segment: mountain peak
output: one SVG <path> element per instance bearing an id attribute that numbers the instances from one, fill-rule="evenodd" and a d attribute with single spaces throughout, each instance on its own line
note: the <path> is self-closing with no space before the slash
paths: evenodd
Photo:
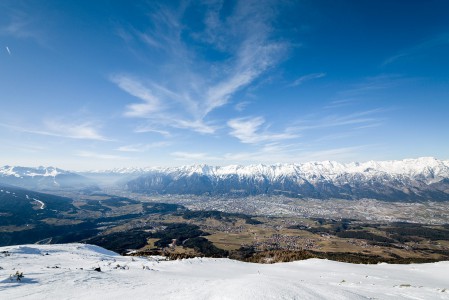
<path id="1" fill-rule="evenodd" d="M 245 166 L 235 165 L 214 167 L 206 165 L 199 165 L 165 168 L 153 168 L 139 177 L 128 182 L 126 186 L 130 191 L 144 193 L 197 194 L 222 195 L 237 192 L 241 195 L 276 194 L 327 199 L 332 198 L 348 198 L 352 199 L 371 198 L 389 200 L 449 200 L 449 185 L 442 180 L 449 178 L 449 162 L 438 160 L 434 158 L 418 158 L 393 161 L 371 161 L 360 163 L 349 163 L 345 164 L 333 161 L 318 161 L 294 164 L 275 164 L 271 165 L 259 164 Z"/>
<path id="2" fill-rule="evenodd" d="M 68 188 L 72 188 L 92 186 L 93 182 L 86 178 L 73 172 L 67 171 L 54 167 L 47 167 L 41 166 L 33 168 L 34 167 L 9 166 L 0 167 L 0 183 L 12 184 L 20 187 L 41 190 L 39 189 Z"/>

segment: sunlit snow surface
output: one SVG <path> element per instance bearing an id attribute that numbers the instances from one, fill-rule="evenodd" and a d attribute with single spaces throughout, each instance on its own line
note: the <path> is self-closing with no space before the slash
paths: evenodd
<path id="1" fill-rule="evenodd" d="M 199 258 L 175 261 L 159 261 L 153 258 L 123 257 L 96 246 L 80 244 L 68 244 L 64 245 L 32 245 L 1 247 L 0 252 L 6 251 L 10 253 L 0 253 L 0 299 L 197 299 L 390 299 L 449 299 L 449 262 L 426 264 L 398 265 L 356 265 L 316 259 L 295 262 L 266 265 L 245 263 L 226 259 L 213 259 Z M 25 277 L 21 282 L 11 281 L 9 276 L 17 271 L 23 272 Z M 94 267 L 101 267 L 101 272 L 93 271 Z"/>
<path id="2" fill-rule="evenodd" d="M 449 161 L 441 160 L 430 157 L 423 157 L 415 159 L 410 159 L 387 161 L 370 161 L 362 163 L 355 162 L 343 164 L 333 161 L 311 162 L 292 164 L 285 164 L 263 165 L 263 164 L 243 166 L 237 165 L 221 166 L 196 165 L 164 168 L 160 167 L 138 168 L 123 168 L 108 170 L 103 170 L 89 171 L 85 173 L 126 174 L 143 174 L 160 173 L 171 176 L 173 178 L 180 178 L 184 176 L 191 176 L 195 174 L 218 179 L 230 176 L 237 176 L 238 178 L 253 177 L 256 179 L 264 179 L 275 180 L 286 177 L 299 178 L 304 178 L 311 182 L 324 179 L 338 182 L 356 176 L 360 176 L 365 179 L 373 178 L 386 175 L 399 180 L 406 178 L 411 179 L 417 178 L 429 184 L 438 182 L 445 178 L 449 178 Z M 0 167 L 0 175 L 2 171 Z"/>

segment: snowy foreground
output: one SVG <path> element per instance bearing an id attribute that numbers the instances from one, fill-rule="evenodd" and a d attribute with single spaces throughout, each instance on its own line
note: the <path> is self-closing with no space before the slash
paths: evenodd
<path id="1" fill-rule="evenodd" d="M 245 263 L 226 259 L 211 259 L 199 258 L 175 261 L 161 261 L 156 258 L 123 257 L 97 246 L 81 244 L 68 244 L 64 245 L 29 245 L 0 247 L 0 299 L 200 299 L 393 299 L 449 299 L 449 262 L 426 264 L 396 265 L 381 264 L 377 265 L 358 265 L 315 259 L 295 262 L 266 265 Z M 9 277 L 17 271 L 23 272 L 24 277 L 20 283 Z M 96 267 L 101 267 L 101 272 L 94 271 Z"/>

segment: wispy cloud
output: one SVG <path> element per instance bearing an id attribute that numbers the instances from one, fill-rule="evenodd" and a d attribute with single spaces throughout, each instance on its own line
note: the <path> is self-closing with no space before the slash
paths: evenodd
<path id="1" fill-rule="evenodd" d="M 131 104 L 126 107 L 125 115 L 129 117 L 138 117 L 152 120 L 160 126 L 186 129 L 202 133 L 214 133 L 218 127 L 209 117 L 210 113 L 228 104 L 236 93 L 249 86 L 280 61 L 288 46 L 285 42 L 276 41 L 272 35 L 271 24 L 275 16 L 275 11 L 268 5 L 262 5 L 257 1 L 242 1 L 237 3 L 231 14 L 224 18 L 219 16 L 224 10 L 219 2 L 206 4 L 203 22 L 204 28 L 198 32 L 181 25 L 180 20 L 183 16 L 185 9 L 170 10 L 163 6 L 158 7 L 157 11 L 150 14 L 153 26 L 145 31 L 134 29 L 125 35 L 129 41 L 129 34 L 146 44 L 151 51 L 156 51 L 163 67 L 138 78 L 127 75 L 112 76 L 111 80 L 121 89 L 133 96 L 139 98 L 140 102 Z M 214 48 L 221 53 L 223 59 L 213 60 L 191 48 L 192 43 L 184 41 L 183 36 L 189 36 L 205 46 Z M 121 37 L 125 34 L 121 31 Z M 165 80 L 168 76 L 170 81 Z"/>
<path id="2" fill-rule="evenodd" d="M 240 49 L 238 50 L 237 55 L 232 72 L 226 79 L 208 88 L 206 103 L 203 114 L 205 116 L 210 112 L 228 103 L 232 95 L 239 90 L 251 83 L 275 63 L 277 62 L 279 53 L 283 51 L 284 45 L 276 43 L 270 43 L 263 39 L 262 41 L 255 39 L 249 39 L 244 41 Z"/>
<path id="3" fill-rule="evenodd" d="M 369 148 L 374 148 L 372 147 L 376 145 L 358 145 L 360 146 L 345 147 L 333 148 L 321 150 L 305 151 L 300 155 L 302 162 L 313 161 L 336 160 L 336 161 L 347 162 L 357 161 L 360 154 L 362 152 Z"/>
<path id="4" fill-rule="evenodd" d="M 165 147 L 171 145 L 171 143 L 166 141 L 162 141 L 160 142 L 156 142 L 148 144 L 136 144 L 120 146 L 120 147 L 116 149 L 117 151 L 126 152 L 145 152 L 152 149 L 157 148 Z"/>
<path id="5" fill-rule="evenodd" d="M 282 163 L 296 163 L 312 161 L 316 161 L 333 160 L 347 162 L 356 161 L 367 148 L 374 147 L 377 145 L 364 145 L 345 147 L 330 147 L 324 150 L 310 149 L 310 147 L 304 147 L 299 144 L 282 145 L 277 143 L 273 143 L 267 145 L 256 151 L 240 152 L 228 153 L 216 155 L 212 155 L 208 153 L 186 152 L 176 152 L 171 154 L 178 160 L 187 161 L 190 163 L 202 163 L 207 162 L 213 164 L 223 165 L 232 164 L 256 164 L 263 163 L 267 164 Z"/>
<path id="6" fill-rule="evenodd" d="M 174 152 L 170 154 L 177 160 L 190 161 L 188 162 L 195 161 L 203 162 L 208 161 L 217 161 L 223 158 L 216 156 L 211 156 L 211 155 L 207 153 L 189 152 Z"/>
<path id="7" fill-rule="evenodd" d="M 4 23 L 0 23 L 0 36 L 8 36 L 20 39 L 31 39 L 43 46 L 46 46 L 47 44 L 46 36 L 40 28 L 42 28 L 37 24 L 42 24 L 40 16 L 38 12 L 34 8 L 33 13 L 27 12 L 32 9 L 27 7 L 23 5 L 22 9 L 3 7 L 1 8 L 6 10 L 5 14 L 8 18 L 4 20 L 3 19 Z"/>
<path id="8" fill-rule="evenodd" d="M 230 135 L 235 137 L 239 139 L 242 143 L 253 144 L 264 142 L 270 142 L 283 140 L 297 138 L 299 135 L 286 132 L 280 133 L 273 133 L 262 127 L 265 123 L 265 119 L 262 117 L 255 117 L 251 118 L 242 118 L 229 120 L 227 124 L 232 129 Z"/>
<path id="9" fill-rule="evenodd" d="M 247 106 L 248 106 L 252 103 L 249 101 L 244 101 L 237 103 L 234 107 L 235 111 L 241 112 L 245 110 Z"/>
<path id="10" fill-rule="evenodd" d="M 167 6 L 158 3 L 153 6 L 155 9 L 148 13 L 149 19 L 152 23 L 153 26 L 145 29 L 145 31 L 133 30 L 133 34 L 150 48 L 157 48 L 157 50 L 167 53 L 168 52 L 173 56 L 184 58 L 186 58 L 186 49 L 181 39 L 181 35 L 183 28 L 180 20 L 185 12 L 186 5 L 182 4 L 176 8 Z"/>
<path id="11" fill-rule="evenodd" d="M 299 158 L 298 153 L 300 153 L 304 150 L 302 144 L 284 144 L 273 142 L 274 143 L 269 143 L 258 149 L 254 151 L 229 153 L 224 154 L 222 160 L 231 163 L 239 163 L 243 164 L 250 163 L 258 163 L 262 162 L 271 163 L 297 162 Z"/>
<path id="12" fill-rule="evenodd" d="M 406 82 L 411 82 L 409 81 L 413 79 L 405 78 L 396 74 L 382 74 L 380 75 L 366 78 L 361 82 L 353 85 L 347 89 L 340 91 L 338 94 L 346 99 L 347 98 L 353 98 L 357 96 L 365 95 L 371 93 L 395 87 Z"/>
<path id="13" fill-rule="evenodd" d="M 290 130 L 301 132 L 309 130 L 321 129 L 326 128 L 332 128 L 346 126 L 359 127 L 357 128 L 367 127 L 372 125 L 381 123 L 384 121 L 384 117 L 379 115 L 380 113 L 388 111 L 383 108 L 377 108 L 368 110 L 354 112 L 347 114 L 333 114 L 322 117 L 315 117 L 310 119 L 306 119 L 296 122 L 296 124 L 292 126 Z"/>
<path id="14" fill-rule="evenodd" d="M 21 141 L 17 143 L 13 141 L 5 139 L 4 139 L 0 141 L 0 148 L 5 149 L 7 149 L 16 151 L 20 151 L 30 153 L 41 153 L 45 151 L 48 151 L 48 148 L 42 145 L 36 145 Z"/>
<path id="15" fill-rule="evenodd" d="M 75 153 L 76 156 L 87 158 L 91 158 L 105 160 L 126 160 L 130 158 L 122 156 L 108 154 L 98 153 L 93 152 L 89 151 L 80 151 Z"/>
<path id="16" fill-rule="evenodd" d="M 332 160 L 348 162 L 358 160 L 367 149 L 371 149 L 377 147 L 376 145 L 363 145 L 343 147 L 331 147 L 316 149 L 299 144 L 286 144 L 272 143 L 254 151 L 215 154 L 196 152 L 175 152 L 170 154 L 177 160 L 186 161 L 190 163 L 202 163 L 206 162 L 212 164 L 224 165 L 235 164 L 258 164 L 262 162 L 267 164 L 278 163 L 296 163 L 312 161 L 317 161 Z"/>
<path id="17" fill-rule="evenodd" d="M 401 59 L 418 55 L 425 53 L 437 47 L 444 45 L 449 45 L 449 33 L 443 33 L 428 39 L 418 44 L 412 46 L 403 50 L 388 58 L 382 63 L 382 67 L 393 63 Z"/>
<path id="18" fill-rule="evenodd" d="M 206 134 L 210 134 L 214 133 L 217 127 L 210 125 L 206 124 L 203 120 L 200 119 L 191 121 L 189 120 L 180 120 L 182 119 L 176 120 L 176 119 L 172 121 L 172 126 L 177 128 L 186 129 L 190 129 L 199 133 Z"/>
<path id="19" fill-rule="evenodd" d="M 11 55 L 11 52 L 8 46 L 5 47 L 8 54 Z"/>
<path id="20" fill-rule="evenodd" d="M 91 122 L 87 122 L 75 123 L 70 124 L 66 122 L 61 122 L 57 120 L 44 120 L 42 128 L 40 129 L 35 126 L 31 127 L 14 125 L 8 124 L 0 123 L 0 126 L 8 128 L 16 131 L 34 134 L 50 136 L 66 138 L 75 139 L 97 140 L 102 141 L 112 141 L 102 135 L 101 135 Z"/>
<path id="21" fill-rule="evenodd" d="M 92 122 L 70 123 L 66 122 L 62 122 L 58 120 L 45 120 L 44 123 L 46 127 L 49 131 L 47 133 L 63 137 L 71 138 L 76 139 L 84 139 L 106 141 L 111 141 L 99 133 L 97 129 Z"/>
<path id="22" fill-rule="evenodd" d="M 134 131 L 136 133 L 156 133 L 161 135 L 167 138 L 172 136 L 172 134 L 167 130 L 160 129 L 153 124 L 142 124 L 138 126 L 137 126 Z"/>
<path id="23" fill-rule="evenodd" d="M 363 156 L 362 153 L 371 148 L 376 147 L 376 145 L 363 145 L 344 147 L 332 147 L 317 149 L 312 149 L 309 147 L 300 147 L 300 145 L 291 145 L 285 149 L 285 146 L 278 148 L 275 145 L 272 149 L 268 148 L 264 148 L 258 151 L 250 152 L 246 152 L 228 153 L 223 156 L 222 161 L 242 164 L 266 162 L 267 163 L 296 163 L 312 161 L 319 161 L 332 160 L 346 162 L 354 161 Z"/>
<path id="24" fill-rule="evenodd" d="M 333 100 L 326 104 L 323 108 L 331 110 L 335 109 L 344 108 L 348 111 L 354 110 L 358 106 L 365 106 L 374 99 L 386 96 L 388 91 L 399 87 L 408 85 L 420 79 L 416 78 L 405 77 L 398 74 L 380 74 L 378 75 L 364 78 L 358 82 L 351 84 L 337 92 Z"/>
<path id="25" fill-rule="evenodd" d="M 306 82 L 311 80 L 321 78 L 326 76 L 326 73 L 314 73 L 306 75 L 300 77 L 287 86 L 292 87 L 293 87 L 301 85 Z"/>
<path id="26" fill-rule="evenodd" d="M 341 99 L 332 101 L 328 104 L 323 107 L 327 109 L 331 109 L 348 106 L 358 102 L 359 100 L 355 98 L 350 98 L 348 99 Z"/>
<path id="27" fill-rule="evenodd" d="M 139 81 L 127 76 L 121 75 L 116 75 L 111 77 L 111 80 L 120 88 L 131 95 L 144 101 L 143 103 L 135 103 L 128 106 L 125 112 L 125 116 L 134 117 L 149 117 L 153 113 L 162 110 L 162 104 L 160 100 L 156 97 L 150 89 L 146 87 Z"/>

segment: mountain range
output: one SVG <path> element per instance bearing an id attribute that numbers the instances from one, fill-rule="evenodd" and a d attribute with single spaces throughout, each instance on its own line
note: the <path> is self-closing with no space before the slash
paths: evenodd
<path id="1" fill-rule="evenodd" d="M 289 164 L 213 167 L 205 165 L 201 165 L 173 168 L 157 168 L 144 170 L 143 174 L 125 183 L 125 188 L 131 192 L 157 194 L 227 195 L 243 196 L 256 195 L 284 195 L 292 197 L 305 197 L 321 199 L 339 198 L 344 199 L 354 199 L 369 198 L 392 201 L 449 200 L 449 161 L 443 161 L 432 158 L 421 158 L 396 161 L 372 161 L 364 163 L 355 163 L 343 164 L 330 161 Z"/>
<path id="2" fill-rule="evenodd" d="M 11 166 L 6 166 L 0 167 L 0 183 L 12 185 L 33 190 L 45 190 L 68 189 L 81 189 L 92 188 L 97 189 L 96 184 L 93 180 L 74 172 L 68 171 L 53 167 L 46 167 L 40 166 L 36 168 L 29 167 Z"/>
<path id="3" fill-rule="evenodd" d="M 449 200 L 449 162 L 429 157 L 388 161 L 372 161 L 361 163 L 354 162 L 345 164 L 332 161 L 312 162 L 293 164 L 256 165 L 242 166 L 237 165 L 219 166 L 198 165 L 164 168 L 157 167 L 147 168 L 126 168 L 84 172 L 79 174 L 52 168 L 42 168 L 34 169 L 15 167 L 0 167 L 0 182 L 19 185 L 20 181 L 33 182 L 45 182 L 50 185 L 67 186 L 74 179 L 80 186 L 94 183 L 114 185 L 130 192 L 148 194 L 182 194 L 220 196 L 283 195 L 291 197 L 326 199 L 356 199 L 369 198 L 390 201 L 420 201 L 427 200 L 442 201 Z"/>

